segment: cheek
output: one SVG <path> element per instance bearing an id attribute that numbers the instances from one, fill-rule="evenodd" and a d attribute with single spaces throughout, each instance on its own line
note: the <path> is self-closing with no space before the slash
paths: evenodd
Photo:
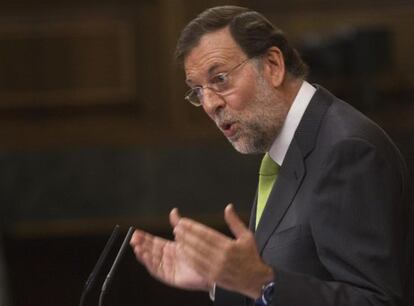
<path id="1" fill-rule="evenodd" d="M 232 94 L 228 95 L 227 99 L 227 103 L 229 107 L 230 108 L 237 111 L 243 111 L 247 109 L 254 103 L 256 95 L 256 86 L 255 82 L 251 82 L 250 84 L 245 84 L 237 88 L 239 89 Z"/>

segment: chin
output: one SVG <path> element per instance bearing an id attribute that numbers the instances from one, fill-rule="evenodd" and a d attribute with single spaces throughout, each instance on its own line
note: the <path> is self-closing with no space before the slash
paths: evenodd
<path id="1" fill-rule="evenodd" d="M 265 149 L 264 151 L 262 150 L 257 148 L 251 143 L 237 139 L 239 140 L 233 141 L 229 140 L 235 150 L 242 154 L 254 154 L 265 153 L 266 151 Z"/>

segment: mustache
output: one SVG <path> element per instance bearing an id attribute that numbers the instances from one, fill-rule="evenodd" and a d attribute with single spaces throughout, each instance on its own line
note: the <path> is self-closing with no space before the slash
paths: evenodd
<path id="1" fill-rule="evenodd" d="M 219 113 L 214 117 L 214 121 L 218 127 L 220 127 L 224 125 L 238 121 L 240 121 L 238 117 L 234 115 L 223 111 Z"/>

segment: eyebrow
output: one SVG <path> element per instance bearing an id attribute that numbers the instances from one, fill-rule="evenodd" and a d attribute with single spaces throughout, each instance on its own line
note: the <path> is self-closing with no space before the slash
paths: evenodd
<path id="1" fill-rule="evenodd" d="M 217 69 L 224 65 L 223 63 L 216 63 L 209 67 L 208 71 L 207 69 L 208 78 L 209 78 L 214 74 Z M 191 83 L 192 85 L 193 83 L 191 79 L 186 79 L 185 81 L 187 85 L 191 87 Z"/>

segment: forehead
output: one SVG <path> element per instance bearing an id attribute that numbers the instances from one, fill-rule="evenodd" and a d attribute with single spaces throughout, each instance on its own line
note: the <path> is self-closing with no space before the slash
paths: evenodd
<path id="1" fill-rule="evenodd" d="M 203 35 L 197 46 L 193 48 L 184 60 L 184 67 L 187 79 L 190 80 L 196 77 L 201 73 L 205 73 L 207 72 L 214 73 L 214 70 L 227 65 L 233 64 L 246 57 L 238 45 L 232 37 L 227 26 L 226 28 Z"/>

